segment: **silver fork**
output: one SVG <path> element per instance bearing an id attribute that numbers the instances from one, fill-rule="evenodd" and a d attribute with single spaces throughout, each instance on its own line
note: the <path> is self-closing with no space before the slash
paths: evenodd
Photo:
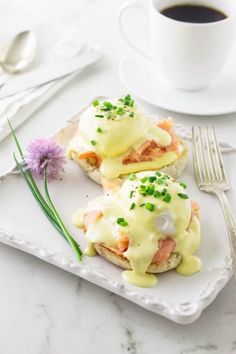
<path id="1" fill-rule="evenodd" d="M 230 189 L 230 186 L 226 174 L 220 149 L 216 136 L 215 130 L 214 128 L 210 129 L 206 126 L 203 130 L 200 126 L 197 131 L 192 127 L 193 156 L 193 162 L 196 180 L 201 191 L 214 194 L 219 198 L 222 208 L 227 228 L 231 250 L 231 254 L 234 274 L 236 278 L 236 223 L 227 198 L 225 192 Z"/>

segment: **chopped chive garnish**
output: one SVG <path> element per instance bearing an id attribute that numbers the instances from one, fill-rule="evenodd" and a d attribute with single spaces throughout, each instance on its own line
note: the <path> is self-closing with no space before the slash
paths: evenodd
<path id="1" fill-rule="evenodd" d="M 166 195 L 167 189 L 165 188 L 161 191 L 161 195 L 164 196 Z"/>
<path id="2" fill-rule="evenodd" d="M 165 183 L 166 182 L 165 179 L 161 178 L 160 178 L 156 180 L 156 183 L 160 185 Z"/>
<path id="3" fill-rule="evenodd" d="M 130 100 L 129 105 L 129 107 L 133 107 L 134 105 L 134 100 Z"/>
<path id="4" fill-rule="evenodd" d="M 187 188 L 187 185 L 183 182 L 178 183 L 185 189 Z"/>
<path id="5" fill-rule="evenodd" d="M 103 115 L 98 114 L 94 116 L 98 118 L 103 118 L 105 116 Z"/>
<path id="6" fill-rule="evenodd" d="M 146 190 L 147 194 L 149 195 L 153 195 L 154 191 L 155 191 L 155 187 L 153 186 L 148 186 Z"/>
<path id="7" fill-rule="evenodd" d="M 147 202 L 145 205 L 145 208 L 150 211 L 153 212 L 155 208 L 155 205 L 151 203 Z"/>
<path id="8" fill-rule="evenodd" d="M 123 218 L 117 218 L 117 224 L 123 227 L 128 226 L 128 222 Z"/>
<path id="9" fill-rule="evenodd" d="M 161 192 L 157 191 L 156 190 L 153 194 L 154 198 L 160 198 L 161 196 Z"/>
<path id="10" fill-rule="evenodd" d="M 94 107 L 97 107 L 99 105 L 99 101 L 98 100 L 94 100 L 96 101 L 92 101 L 94 102 L 92 103 Z"/>
<path id="11" fill-rule="evenodd" d="M 167 193 L 164 197 L 163 200 L 164 201 L 168 203 L 171 201 L 171 195 Z"/>
<path id="12" fill-rule="evenodd" d="M 129 198 L 132 198 L 135 192 L 136 191 L 132 190 L 130 192 Z"/>
<path id="13" fill-rule="evenodd" d="M 103 133 L 103 132 L 102 128 L 98 127 L 97 130 L 98 133 Z"/>
<path id="14" fill-rule="evenodd" d="M 91 144 L 94 145 L 96 145 L 96 141 L 95 140 L 91 140 Z"/>
<path id="15" fill-rule="evenodd" d="M 148 180 L 148 176 L 147 178 L 146 176 L 142 178 L 141 181 L 143 183 L 144 183 Z"/>
<path id="16" fill-rule="evenodd" d="M 161 173 L 158 171 L 154 174 L 159 177 L 161 176 Z"/>
<path id="17" fill-rule="evenodd" d="M 138 206 L 142 207 L 146 204 L 144 203 L 143 203 Z"/>
<path id="18" fill-rule="evenodd" d="M 123 102 L 123 104 L 127 106 L 132 107 L 134 106 L 134 101 L 129 94 L 127 95 L 123 98 L 119 99 L 119 101 Z"/>
<path id="19" fill-rule="evenodd" d="M 116 112 L 117 112 L 118 115 L 122 115 L 126 112 L 125 111 L 123 107 L 119 107 Z"/>
<path id="20" fill-rule="evenodd" d="M 188 195 L 181 193 L 176 194 L 181 198 L 184 199 L 188 199 L 189 198 Z"/>
<path id="21" fill-rule="evenodd" d="M 143 185 L 140 185 L 139 191 L 140 195 L 146 196 L 147 194 L 147 186 Z"/>
<path id="22" fill-rule="evenodd" d="M 129 116 L 132 117 L 134 117 L 134 112 L 130 112 Z"/>
<path id="23" fill-rule="evenodd" d="M 112 108 L 113 106 L 110 102 L 106 101 L 105 102 L 104 100 L 103 105 L 108 108 Z"/>
<path id="24" fill-rule="evenodd" d="M 136 178 L 137 178 L 135 174 L 132 174 L 129 176 L 129 180 L 132 181 L 136 180 Z"/>
<path id="25" fill-rule="evenodd" d="M 110 110 L 114 107 L 113 106 L 110 102 L 105 101 L 104 103 L 103 101 L 103 106 L 109 110 Z"/>
<path id="26" fill-rule="evenodd" d="M 129 210 L 133 210 L 135 208 L 136 204 L 134 203 L 132 203 Z"/>
<path id="27" fill-rule="evenodd" d="M 152 176 L 148 177 L 149 182 L 151 183 L 155 181 L 156 181 L 157 177 L 155 176 Z"/>

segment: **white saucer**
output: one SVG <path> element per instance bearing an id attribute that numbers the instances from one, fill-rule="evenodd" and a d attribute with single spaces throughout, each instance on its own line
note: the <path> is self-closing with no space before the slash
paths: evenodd
<path id="1" fill-rule="evenodd" d="M 119 70 L 120 76 L 123 82 L 127 87 L 130 92 L 143 100 L 156 106 L 177 112 L 196 115 L 218 115 L 231 113 L 236 111 L 236 55 L 233 55 L 222 74 L 208 89 L 201 91 L 183 91 L 172 88 L 166 80 L 161 75 L 153 63 L 134 51 L 130 51 L 124 55 L 121 61 Z"/>

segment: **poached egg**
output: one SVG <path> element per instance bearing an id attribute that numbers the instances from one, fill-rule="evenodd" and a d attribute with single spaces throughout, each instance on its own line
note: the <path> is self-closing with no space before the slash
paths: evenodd
<path id="1" fill-rule="evenodd" d="M 186 192 L 186 188 L 185 184 L 177 182 L 167 175 L 159 172 L 149 171 L 130 175 L 119 190 L 113 193 L 99 197 L 89 203 L 86 209 L 77 211 L 73 216 L 73 223 L 78 227 L 85 227 L 85 217 L 95 212 L 99 213 L 99 216 L 86 225 L 86 230 L 85 235 L 88 242 L 87 255 L 96 255 L 93 245 L 94 243 L 103 244 L 109 248 L 118 249 L 119 245 L 119 236 L 126 240 L 127 246 L 122 255 L 127 258 L 131 264 L 132 270 L 124 270 L 123 275 L 125 280 L 135 285 L 143 287 L 150 287 L 156 284 L 156 276 L 152 274 L 147 274 L 147 269 L 152 262 L 158 250 L 160 240 L 164 240 L 168 237 L 175 245 L 173 251 L 182 256 L 182 262 L 177 266 L 176 270 L 179 274 L 186 275 L 190 275 L 201 270 L 201 262 L 194 254 L 200 243 L 200 225 L 198 217 L 192 211 L 192 204 Z"/>
<path id="2" fill-rule="evenodd" d="M 162 154 L 160 156 L 125 164 L 124 159 L 134 151 L 138 151 L 143 144 L 148 141 L 155 142 L 160 149 L 170 146 L 172 139 L 171 134 L 167 131 L 159 127 L 145 116 L 140 106 L 129 95 L 119 99 L 114 98 L 108 101 L 94 101 L 92 105 L 83 112 L 80 118 L 78 130 L 74 137 L 69 144 L 67 151 L 67 157 L 70 158 L 74 152 L 79 156 L 80 153 L 91 151 L 95 153 L 101 159 L 100 171 L 103 176 L 108 179 L 112 179 L 124 175 L 145 170 L 160 169 L 171 164 L 178 159 L 178 154 L 174 151 L 169 151 Z M 179 149 L 181 154 L 184 149 L 180 143 Z"/>

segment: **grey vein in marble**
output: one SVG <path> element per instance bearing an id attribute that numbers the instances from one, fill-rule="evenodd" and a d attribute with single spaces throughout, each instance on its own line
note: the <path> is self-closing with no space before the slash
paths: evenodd
<path id="1" fill-rule="evenodd" d="M 216 351 L 218 347 L 214 344 L 212 343 L 208 343 L 204 345 L 198 345 L 194 348 L 189 348 L 182 351 L 181 350 L 181 354 L 192 354 L 194 353 L 201 354 L 199 353 L 203 354 L 210 353 Z"/>
<path id="2" fill-rule="evenodd" d="M 234 340 L 231 345 L 231 351 L 232 353 L 236 353 L 236 340 Z"/>
<path id="3" fill-rule="evenodd" d="M 77 282 L 76 289 L 76 294 L 80 294 L 82 289 L 82 284 L 83 280 L 81 279 L 80 278 Z"/>
<path id="4" fill-rule="evenodd" d="M 53 328 L 53 321 L 50 315 L 48 310 L 48 306 L 42 303 L 38 307 L 41 311 L 41 316 L 45 318 L 46 320 L 46 328 L 44 337 L 44 340 L 42 344 L 40 354 L 50 354 L 50 343 L 51 331 Z"/>
<path id="5" fill-rule="evenodd" d="M 140 349 L 141 349 L 140 345 L 135 339 L 134 331 L 131 326 L 128 322 L 125 316 L 125 312 L 123 306 L 122 308 L 121 302 L 118 296 L 113 293 L 110 293 L 108 297 L 112 298 L 112 302 L 114 305 L 120 317 L 120 320 L 123 332 L 124 332 L 126 340 L 126 343 L 121 343 L 122 353 L 124 350 L 128 353 L 133 354 L 141 353 Z"/>

